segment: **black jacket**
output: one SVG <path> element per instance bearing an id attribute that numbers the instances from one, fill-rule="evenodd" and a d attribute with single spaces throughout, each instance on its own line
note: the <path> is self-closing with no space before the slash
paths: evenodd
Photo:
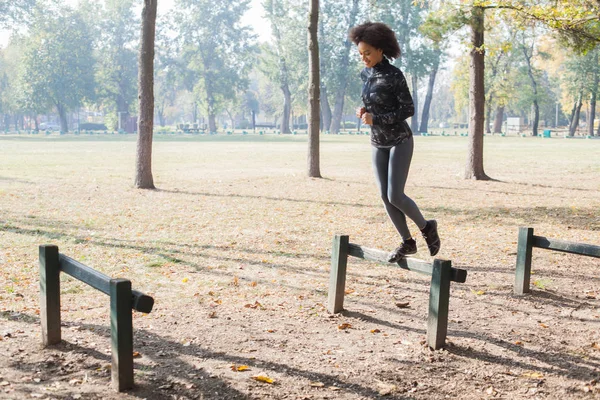
<path id="1" fill-rule="evenodd" d="M 373 117 L 373 124 L 371 128 L 371 142 L 375 147 L 384 148 L 392 147 L 402 142 L 412 136 L 412 131 L 405 120 L 414 115 L 414 104 L 403 73 L 397 68 L 389 63 L 388 59 L 384 59 L 372 68 L 366 68 L 360 73 L 363 81 L 362 98 L 365 108 Z"/>

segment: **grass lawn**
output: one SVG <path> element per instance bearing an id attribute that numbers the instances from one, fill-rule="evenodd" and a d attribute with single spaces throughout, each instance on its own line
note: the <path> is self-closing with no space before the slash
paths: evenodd
<path id="1" fill-rule="evenodd" d="M 0 398 L 163 399 L 367 399 L 522 398 L 575 399 L 600 397 L 600 260 L 533 249 L 532 294 L 520 298 L 512 295 L 518 226 L 535 227 L 535 234 L 600 246 L 600 140 L 485 137 L 485 170 L 495 180 L 484 182 L 462 180 L 468 137 L 418 137 L 406 191 L 428 219 L 437 218 L 442 242 L 441 256 L 469 273 L 466 284 L 452 284 L 447 349 L 434 352 L 422 345 L 425 339 L 429 278 L 390 266 L 349 259 L 344 313 L 332 316 L 326 310 L 332 236 L 348 234 L 352 243 L 391 251 L 400 241 L 380 202 L 371 171 L 369 136 L 321 136 L 321 179 L 306 178 L 306 135 L 154 136 L 153 169 L 156 191 L 134 189 L 135 136 L 0 136 L 0 350 Z M 135 377 L 137 389 L 120 395 L 110 390 L 110 343 L 108 297 L 70 278 L 62 277 L 63 344 L 41 350 L 39 314 L 38 245 L 57 244 L 61 252 L 110 276 L 131 278 L 134 288 L 154 296 L 156 304 L 151 314 L 134 314 Z M 431 260 L 420 236 L 418 258 Z M 251 378 L 261 375 L 275 379 L 272 385 Z M 241 373 L 234 367 L 242 365 L 250 367 Z"/>

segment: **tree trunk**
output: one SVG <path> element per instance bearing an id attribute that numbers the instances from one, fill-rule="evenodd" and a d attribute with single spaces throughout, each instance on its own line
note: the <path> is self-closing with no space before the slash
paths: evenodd
<path id="1" fill-rule="evenodd" d="M 56 105 L 59 116 L 60 122 L 60 132 L 63 133 L 67 133 L 68 131 L 68 125 L 66 111 L 64 105 L 63 105 L 59 103 Z"/>
<path id="2" fill-rule="evenodd" d="M 582 103 L 583 94 L 584 93 L 580 92 L 576 105 L 570 126 L 569 131 L 569 136 L 573 137 L 574 136 L 577 129 L 579 123 L 580 113 L 583 102 Z"/>
<path id="3" fill-rule="evenodd" d="M 153 78 L 154 62 L 155 22 L 156 20 L 157 0 L 144 0 L 144 4 L 142 12 L 141 33 L 139 55 L 139 68 L 138 89 L 139 107 L 136 167 L 135 187 L 145 189 L 155 189 L 151 168 L 153 125 L 154 103 L 154 76 Z"/>
<path id="4" fill-rule="evenodd" d="M 127 103 L 122 95 L 117 95 L 116 103 L 117 111 L 117 127 L 114 127 L 122 130 L 125 129 L 127 118 L 129 114 L 129 107 Z"/>
<path id="5" fill-rule="evenodd" d="M 194 101 L 192 107 L 192 123 L 197 123 L 198 117 L 198 105 L 197 101 Z"/>
<path id="6" fill-rule="evenodd" d="M 288 86 L 286 81 L 286 83 L 281 85 L 281 87 L 284 97 L 284 105 L 282 119 L 280 129 L 281 133 L 285 134 L 286 133 L 291 133 L 290 127 L 291 105 L 291 93 Z"/>
<path id="7" fill-rule="evenodd" d="M 160 126 L 163 127 L 165 126 L 165 122 L 164 107 L 159 107 L 157 110 L 157 114 L 159 121 Z"/>
<path id="8" fill-rule="evenodd" d="M 436 55 L 432 69 L 429 75 L 429 79 L 426 97 L 424 103 L 421 120 L 420 128 L 420 132 L 428 132 L 428 126 L 430 107 L 432 100 L 436 76 L 438 71 L 441 54 L 441 51 L 437 50 Z"/>
<path id="9" fill-rule="evenodd" d="M 252 121 L 252 128 L 254 132 L 256 129 L 256 114 L 254 110 L 251 111 Z"/>
<path id="10" fill-rule="evenodd" d="M 322 84 L 320 94 L 321 113 L 323 124 L 323 130 L 329 131 L 331 125 L 332 117 L 332 112 L 329 104 L 328 99 L 327 89 L 325 85 Z"/>
<path id="11" fill-rule="evenodd" d="M 310 0 L 308 35 L 309 72 L 308 95 L 308 140 L 309 144 L 307 165 L 308 163 L 308 177 L 321 178 L 320 168 L 319 135 L 320 131 L 319 127 L 320 123 L 320 82 L 319 59 L 319 50 L 317 34 L 318 26 L 319 0 Z"/>
<path id="12" fill-rule="evenodd" d="M 417 91 L 418 79 L 416 73 L 411 74 L 412 90 L 412 98 L 414 106 L 414 110 L 415 110 L 414 114 L 411 118 L 411 130 L 414 132 L 418 132 L 419 123 L 418 118 L 418 112 L 419 108 L 418 101 L 418 89 Z"/>
<path id="13" fill-rule="evenodd" d="M 502 131 L 503 119 L 505 106 L 498 106 L 496 110 L 495 118 L 494 123 L 493 133 L 501 133 Z"/>
<path id="14" fill-rule="evenodd" d="M 493 93 L 490 93 L 488 100 L 486 103 L 485 116 L 485 132 L 489 134 L 491 131 L 490 127 L 491 123 L 491 112 L 492 108 L 491 106 L 493 99 Z"/>
<path id="15" fill-rule="evenodd" d="M 522 48 L 528 68 L 528 75 L 530 79 L 532 85 L 534 100 L 533 98 L 534 115 L 532 136 L 538 136 L 539 112 L 539 107 L 537 99 L 538 96 L 537 85 L 533 72 L 533 67 L 531 63 L 531 59 L 533 56 L 533 46 L 532 44 L 531 54 L 529 54 L 526 47 L 522 45 Z"/>
<path id="16" fill-rule="evenodd" d="M 594 136 L 594 127 L 596 111 L 597 97 L 598 87 L 600 79 L 600 74 L 598 70 L 599 53 L 597 50 L 594 57 L 596 67 L 594 73 L 594 83 L 592 87 L 590 102 L 590 111 L 588 121 L 588 136 Z"/>
<path id="17" fill-rule="evenodd" d="M 352 43 L 347 35 L 346 36 L 341 60 L 337 68 L 337 72 L 339 84 L 334 97 L 335 102 L 331 122 L 329 129 L 330 133 L 335 134 L 339 133 L 343 116 L 344 104 L 348 80 L 348 76 L 349 56 Z M 358 6 L 359 0 L 352 0 L 352 8 L 349 15 L 347 33 L 348 33 L 355 24 L 358 11 Z"/>
<path id="18" fill-rule="evenodd" d="M 469 142 L 468 157 L 465 172 L 465 179 L 486 180 L 491 179 L 485 174 L 483 165 L 484 113 L 485 96 L 484 73 L 485 64 L 484 60 L 485 56 L 484 41 L 484 9 L 481 7 L 473 7 L 471 19 L 471 40 L 472 48 L 470 52 L 470 91 L 469 95 L 470 110 L 469 133 Z"/>

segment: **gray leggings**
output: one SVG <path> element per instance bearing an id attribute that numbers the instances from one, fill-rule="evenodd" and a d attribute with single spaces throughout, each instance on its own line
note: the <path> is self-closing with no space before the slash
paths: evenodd
<path id="1" fill-rule="evenodd" d="M 414 143 L 412 136 L 407 140 L 391 148 L 379 148 L 373 147 L 372 156 L 372 161 L 377 184 L 388 215 L 394 225 L 404 241 L 412 237 L 406 221 L 406 215 L 421 229 L 425 227 L 426 221 L 415 202 L 404 193 L 405 186 L 413 153 Z"/>

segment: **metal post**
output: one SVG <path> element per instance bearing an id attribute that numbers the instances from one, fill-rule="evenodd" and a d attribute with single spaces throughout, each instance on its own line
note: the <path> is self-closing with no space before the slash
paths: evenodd
<path id="1" fill-rule="evenodd" d="M 42 341 L 44 346 L 60 343 L 61 339 L 60 295 L 60 279 L 59 256 L 58 247 L 53 245 L 41 245 L 39 249 L 40 281 L 40 316 L 42 328 Z"/>
<path id="2" fill-rule="evenodd" d="M 514 293 L 516 295 L 521 295 L 530 292 L 530 283 L 531 267 L 534 230 L 533 228 L 520 227 L 519 231 L 517 251 L 516 272 L 515 276 Z"/>
<path id="3" fill-rule="evenodd" d="M 451 278 L 451 261 L 435 259 L 433 263 L 433 269 L 430 289 L 429 308 L 427 331 L 427 340 L 428 346 L 436 350 L 444 347 L 447 334 L 450 288 Z"/>
<path id="4" fill-rule="evenodd" d="M 328 311 L 331 313 L 337 313 L 343 310 L 343 304 L 345 292 L 345 285 L 348 251 L 349 237 L 346 235 L 336 235 L 333 240 L 331 266 L 328 299 Z"/>
<path id="5" fill-rule="evenodd" d="M 132 298 L 131 281 L 124 279 L 110 279 L 111 324 L 112 382 L 113 388 L 119 392 L 133 388 L 134 381 L 133 372 L 133 339 L 132 316 Z"/>

